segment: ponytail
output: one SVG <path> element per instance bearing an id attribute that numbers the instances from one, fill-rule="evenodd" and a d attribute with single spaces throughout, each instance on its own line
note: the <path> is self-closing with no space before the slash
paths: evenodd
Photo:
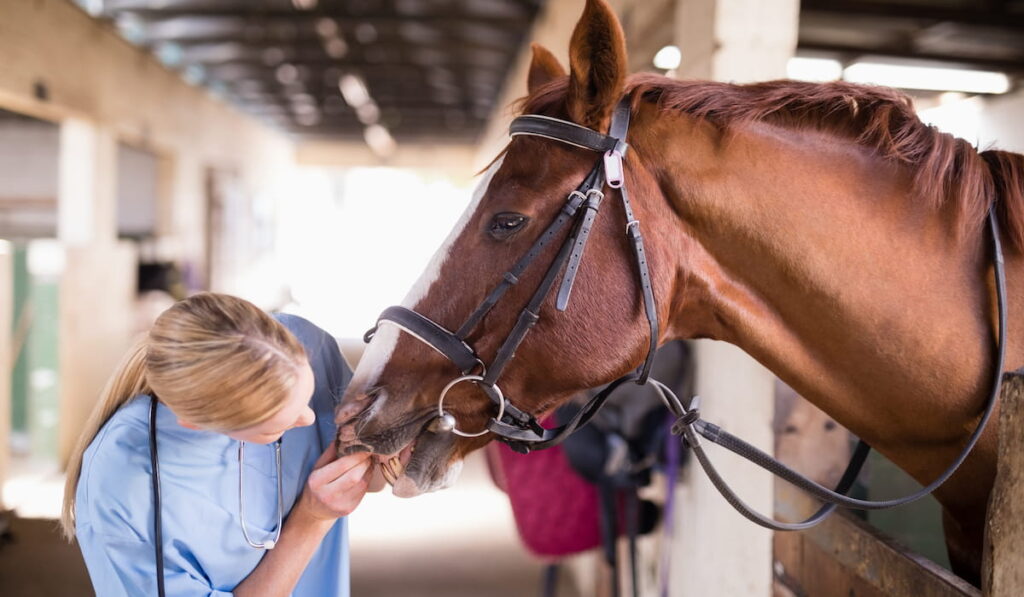
<path id="1" fill-rule="evenodd" d="M 64 537 L 70 541 L 75 535 L 75 499 L 84 453 L 101 428 L 118 409 L 132 398 L 140 394 L 150 393 L 146 380 L 147 337 L 143 337 L 129 351 L 108 381 L 70 457 L 67 468 L 61 519 L 61 524 Z"/>

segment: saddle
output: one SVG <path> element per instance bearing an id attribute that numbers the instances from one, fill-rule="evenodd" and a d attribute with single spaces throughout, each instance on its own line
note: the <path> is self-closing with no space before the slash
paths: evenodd
<path id="1" fill-rule="evenodd" d="M 549 562 L 542 594 L 549 597 L 554 595 L 559 561 L 563 557 L 600 547 L 614 578 L 618 578 L 617 538 L 628 537 L 633 595 L 637 594 L 635 539 L 656 529 L 662 517 L 664 506 L 639 498 L 639 491 L 650 484 L 654 469 L 663 470 L 673 481 L 681 460 L 678 440 L 670 451 L 672 420 L 653 387 L 627 384 L 613 395 L 587 426 L 580 429 L 558 446 L 524 455 L 512 451 L 508 446 L 495 444 L 491 449 L 492 473 L 496 481 L 508 495 L 520 537 L 531 553 Z M 653 364 L 654 375 L 674 389 L 686 392 L 692 380 L 688 346 L 682 342 L 673 342 L 659 349 Z M 585 393 L 543 421 L 545 427 L 565 424 L 594 392 Z"/>

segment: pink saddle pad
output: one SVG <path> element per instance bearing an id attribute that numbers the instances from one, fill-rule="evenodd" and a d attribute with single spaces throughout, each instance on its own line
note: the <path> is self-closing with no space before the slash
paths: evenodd
<path id="1" fill-rule="evenodd" d="M 508 494 L 519 534 L 529 551 L 543 558 L 555 558 L 591 549 L 602 544 L 598 490 L 582 478 L 571 468 L 562 448 L 558 446 L 524 455 L 516 453 L 503 444 L 492 443 L 488 448 L 493 477 L 498 485 Z"/>

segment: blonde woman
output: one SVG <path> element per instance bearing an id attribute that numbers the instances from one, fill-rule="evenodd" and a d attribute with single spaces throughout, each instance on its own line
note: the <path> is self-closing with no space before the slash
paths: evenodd
<path id="1" fill-rule="evenodd" d="M 110 380 L 69 464 L 63 516 L 64 533 L 77 537 L 97 596 L 173 595 L 348 596 L 349 590 L 346 516 L 358 505 L 370 483 L 373 467 L 366 453 L 335 459 L 333 411 L 351 376 L 333 337 L 304 319 L 285 315 L 270 316 L 242 299 L 206 292 L 177 303 L 159 317 L 145 339 L 132 350 Z"/>

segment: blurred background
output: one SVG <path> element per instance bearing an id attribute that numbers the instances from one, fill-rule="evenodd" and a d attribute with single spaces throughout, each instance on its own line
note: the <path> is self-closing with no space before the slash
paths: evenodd
<path id="1" fill-rule="evenodd" d="M 267 308 L 302 314 L 339 338 L 353 364 L 359 357 L 361 336 L 385 305 L 398 304 L 469 201 L 475 174 L 504 146 L 512 101 L 524 94 L 530 42 L 541 42 L 566 64 L 568 41 L 584 0 L 0 0 L 0 466 L 0 595 L 91 595 L 77 547 L 64 545 L 55 534 L 64 461 L 108 374 L 131 340 L 168 304 L 200 289 L 234 293 Z M 911 94 L 924 120 L 977 144 L 1024 152 L 1024 1 L 999 0 L 609 0 L 624 24 L 633 71 L 740 82 L 787 77 L 814 81 L 845 80 L 896 86 Z M 540 589 L 545 562 L 523 548 L 506 496 L 493 484 L 484 459 L 476 458 L 454 490 L 409 501 L 373 495 L 351 520 L 354 595 L 533 595 Z M 736 350 L 715 346 L 696 347 L 696 367 L 709 375 L 723 367 L 760 410 L 735 425 L 760 425 L 751 432 L 770 448 L 798 399 Z M 903 514 L 874 520 L 942 565 L 944 557 L 934 504 L 923 506 L 919 519 Z M 658 532 L 643 549 L 644 590 L 654 593 L 663 553 L 672 552 L 676 570 L 700 569 L 698 548 Z M 758 534 L 734 557 L 765 563 L 748 583 L 752 595 L 782 590 L 769 536 Z M 592 554 L 576 557 L 561 581 L 562 596 L 605 592 Z M 684 475 L 676 528 L 684 528 L 693 507 L 712 508 Z M 741 472 L 763 504 L 773 505 L 772 483 Z M 911 485 L 880 458 L 869 475 Z"/>

